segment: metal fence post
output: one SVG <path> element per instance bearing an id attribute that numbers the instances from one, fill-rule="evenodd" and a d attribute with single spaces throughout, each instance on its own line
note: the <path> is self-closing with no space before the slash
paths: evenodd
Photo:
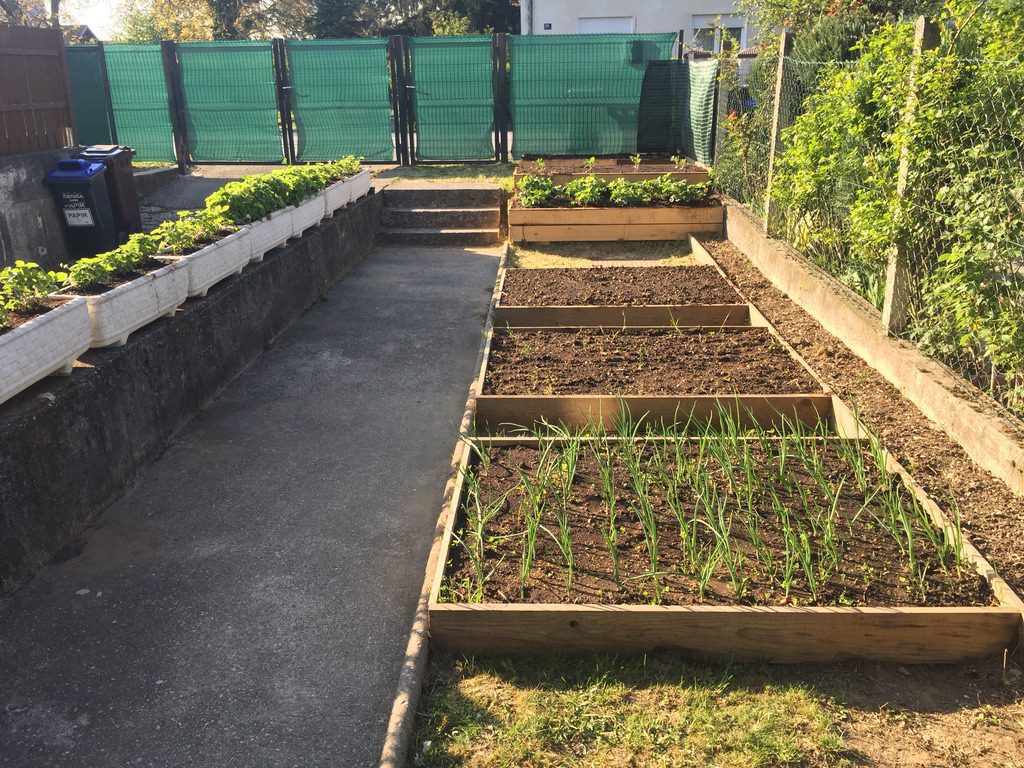
<path id="1" fill-rule="evenodd" d="M 492 36 L 492 66 L 494 109 L 494 125 L 495 159 L 500 162 L 508 163 L 508 116 L 509 112 L 507 70 L 507 39 L 505 33 L 498 33 Z"/>
<path id="2" fill-rule="evenodd" d="M 175 41 L 162 41 L 160 45 L 166 86 L 168 94 L 168 102 L 171 121 L 173 138 L 179 174 L 185 175 L 191 158 L 187 138 L 186 123 L 183 94 L 181 84 L 180 70 Z"/>
<path id="3" fill-rule="evenodd" d="M 290 165 L 296 163 L 296 152 L 294 138 L 293 116 L 291 105 L 291 89 L 287 64 L 287 53 L 284 39 L 275 38 L 271 41 L 274 66 L 275 83 L 282 138 L 282 143 L 286 163 Z"/>
<path id="4" fill-rule="evenodd" d="M 771 135 L 769 143 L 769 159 L 768 172 L 765 195 L 765 216 L 764 221 L 766 233 L 770 235 L 772 228 L 772 222 L 777 212 L 772 205 L 772 189 L 774 178 L 776 156 L 781 149 L 781 132 L 784 127 L 782 123 L 782 100 L 785 66 L 787 56 L 791 53 L 794 39 L 792 31 L 787 28 L 780 34 L 777 71 Z"/>
<path id="5" fill-rule="evenodd" d="M 115 113 L 113 107 L 112 98 L 106 61 L 104 44 L 101 40 L 96 43 L 97 49 L 97 59 L 100 72 L 101 85 L 104 97 L 104 103 L 107 114 L 109 129 L 110 140 L 112 144 L 118 145 L 119 141 L 117 133 Z"/>
<path id="6" fill-rule="evenodd" d="M 401 46 L 401 37 L 396 35 L 388 37 L 387 50 L 391 80 L 391 96 L 396 159 L 401 166 L 406 166 L 410 165 L 402 94 L 404 94 L 404 58 Z"/>
<path id="7" fill-rule="evenodd" d="M 884 300 L 882 312 L 882 324 L 888 334 L 898 334 L 904 329 L 909 318 L 910 308 L 919 287 L 921 265 L 912 265 L 904 248 L 898 242 L 890 251 L 887 264 Z M 906 127 L 914 122 L 917 104 L 917 76 L 923 52 L 937 48 L 940 42 L 940 30 L 938 25 L 921 16 L 917 20 L 910 73 L 908 94 L 903 120 Z M 901 146 L 896 191 L 896 196 L 901 199 L 906 196 L 909 172 L 910 152 L 909 142 L 905 140 Z"/>
<path id="8" fill-rule="evenodd" d="M 417 121 L 414 104 L 413 59 L 408 37 L 403 35 L 399 38 L 401 49 L 403 66 L 400 68 L 403 86 L 400 93 L 406 130 L 406 136 L 409 165 L 415 165 L 417 161 L 416 153 L 417 145 Z"/>

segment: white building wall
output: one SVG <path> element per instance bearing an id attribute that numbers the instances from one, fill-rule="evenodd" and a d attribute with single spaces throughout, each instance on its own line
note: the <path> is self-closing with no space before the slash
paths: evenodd
<path id="1" fill-rule="evenodd" d="M 720 24 L 725 27 L 742 26 L 745 30 L 739 45 L 744 47 L 752 43 L 755 31 L 742 14 L 733 0 L 521 0 L 521 34 L 577 34 L 581 32 L 581 19 L 615 19 L 622 21 L 611 23 L 632 25 L 632 29 L 623 30 L 637 33 L 685 31 L 687 42 L 692 38 L 694 28 L 706 26 L 721 16 Z M 584 25 L 595 29 L 603 25 L 599 21 Z"/>

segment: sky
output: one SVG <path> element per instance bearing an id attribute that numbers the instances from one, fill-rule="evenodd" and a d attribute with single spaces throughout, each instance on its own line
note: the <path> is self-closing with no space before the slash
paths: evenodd
<path id="1" fill-rule="evenodd" d="M 108 40 L 117 29 L 116 17 L 121 0 L 66 0 L 61 5 L 67 9 L 69 17 L 79 23 L 89 26 L 100 40 Z"/>

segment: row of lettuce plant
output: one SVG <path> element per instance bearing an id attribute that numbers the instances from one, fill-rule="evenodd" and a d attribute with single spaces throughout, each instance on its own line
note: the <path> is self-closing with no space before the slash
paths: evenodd
<path id="1" fill-rule="evenodd" d="M 161 256 L 178 256 L 188 254 L 278 210 L 308 200 L 330 185 L 361 170 L 360 160 L 350 156 L 334 162 L 307 166 L 290 167 L 228 183 L 206 199 L 204 208 L 196 211 L 181 211 L 177 220 L 165 222 L 149 233 L 132 234 L 125 243 L 108 252 L 78 260 L 63 271 L 46 270 L 35 263 L 20 260 L 0 272 L 0 330 L 12 327 L 17 313 L 33 313 L 45 308 L 46 297 L 63 289 L 93 291 L 145 267 Z"/>
<path id="2" fill-rule="evenodd" d="M 710 200 L 710 185 L 706 183 L 691 183 L 674 178 L 671 172 L 654 179 L 631 181 L 621 178 L 608 181 L 593 174 L 581 177 L 562 185 L 555 184 L 549 177 L 542 175 L 527 175 L 518 180 L 518 202 L 525 208 L 550 207 L 600 207 L 604 206 L 631 207 L 674 205 L 696 205 L 707 204 Z"/>

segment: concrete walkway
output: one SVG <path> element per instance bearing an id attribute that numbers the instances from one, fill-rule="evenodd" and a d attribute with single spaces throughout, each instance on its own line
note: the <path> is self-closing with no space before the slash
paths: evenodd
<path id="1" fill-rule="evenodd" d="M 49 566 L 0 607 L 0 765 L 90 768 L 133 766 L 376 766 L 469 382 L 474 374 L 484 317 L 496 271 L 498 250 L 380 248 L 283 336 L 192 424 L 128 494 L 103 515 L 78 554 Z"/>

